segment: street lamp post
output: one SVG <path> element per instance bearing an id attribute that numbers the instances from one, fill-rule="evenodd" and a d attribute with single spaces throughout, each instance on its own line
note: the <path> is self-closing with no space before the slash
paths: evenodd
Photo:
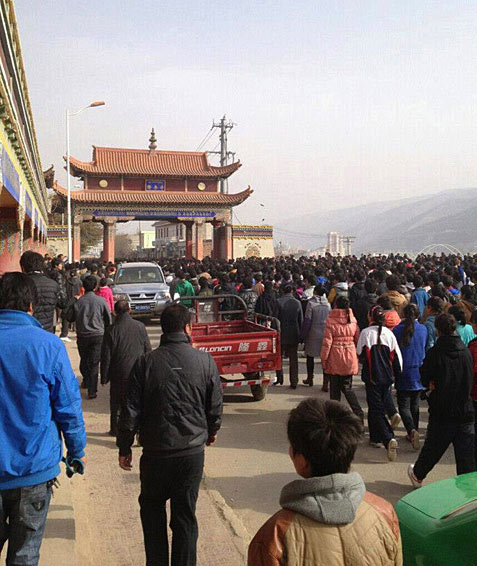
<path id="1" fill-rule="evenodd" d="M 70 141 L 69 122 L 69 118 L 78 115 L 88 108 L 106 105 L 104 101 L 96 101 L 76 111 L 66 110 L 66 154 L 67 176 L 67 221 L 68 243 L 68 260 L 71 264 L 74 260 L 73 256 L 72 235 L 71 201 L 71 191 L 70 168 Z"/>

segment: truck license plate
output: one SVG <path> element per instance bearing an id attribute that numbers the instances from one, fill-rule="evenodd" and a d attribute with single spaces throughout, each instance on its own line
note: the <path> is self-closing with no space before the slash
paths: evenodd
<path id="1" fill-rule="evenodd" d="M 150 306 L 146 305 L 138 305 L 137 307 L 136 305 L 136 310 L 139 311 L 145 311 L 150 310 Z"/>

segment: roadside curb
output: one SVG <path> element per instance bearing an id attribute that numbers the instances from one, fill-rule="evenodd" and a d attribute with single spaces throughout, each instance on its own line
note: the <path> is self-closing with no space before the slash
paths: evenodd
<path id="1" fill-rule="evenodd" d="M 246 563 L 248 545 L 252 538 L 242 521 L 235 512 L 232 507 L 229 506 L 226 501 L 220 493 L 210 485 L 210 480 L 204 475 L 202 483 L 204 493 L 209 497 L 211 503 L 225 524 L 231 532 L 232 536 L 232 541 L 235 547 Z"/>
<path id="2" fill-rule="evenodd" d="M 59 488 L 54 488 L 54 494 L 51 500 L 42 545 L 40 551 L 40 566 L 50 566 L 53 564 L 67 564 L 70 566 L 77 566 L 76 549 L 76 534 L 74 508 L 72 498 L 72 491 L 70 481 L 63 472 L 59 477 L 60 484 Z"/>

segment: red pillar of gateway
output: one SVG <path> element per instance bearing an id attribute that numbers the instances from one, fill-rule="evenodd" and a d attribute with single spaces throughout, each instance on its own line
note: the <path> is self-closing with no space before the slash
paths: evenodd
<path id="1" fill-rule="evenodd" d="M 223 224 L 214 228 L 213 253 L 214 258 L 219 259 L 233 259 L 233 241 L 232 226 L 228 224 Z"/>
<path id="2" fill-rule="evenodd" d="M 115 259 L 115 244 L 116 222 L 113 220 L 106 220 L 103 224 L 103 261 L 114 263 Z"/>
<path id="3" fill-rule="evenodd" d="M 212 258 L 215 259 L 220 259 L 221 255 L 220 244 L 220 229 L 221 229 L 220 225 L 215 224 L 213 228 L 213 239 Z"/>
<path id="4" fill-rule="evenodd" d="M 194 227 L 196 232 L 195 235 L 195 250 L 194 257 L 199 260 L 202 260 L 204 256 L 204 250 L 205 228 L 205 223 L 194 223 Z"/>
<path id="5" fill-rule="evenodd" d="M 72 233 L 73 239 L 72 248 L 73 258 L 68 260 L 75 262 L 79 262 L 81 258 L 81 220 L 75 220 L 73 227 L 73 235 Z"/>
<path id="6" fill-rule="evenodd" d="M 233 259 L 233 241 L 232 226 L 227 223 L 224 227 L 224 255 L 225 259 L 230 260 L 228 259 Z"/>
<path id="7" fill-rule="evenodd" d="M 189 222 L 185 223 L 185 233 L 186 245 L 185 254 L 187 259 L 189 259 L 193 257 L 193 224 L 192 222 Z"/>

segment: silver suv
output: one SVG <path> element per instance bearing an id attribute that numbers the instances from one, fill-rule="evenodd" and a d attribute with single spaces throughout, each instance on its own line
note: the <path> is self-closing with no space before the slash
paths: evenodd
<path id="1" fill-rule="evenodd" d="M 115 301 L 123 299 L 129 301 L 131 309 L 132 316 L 136 318 L 148 318 L 160 316 L 162 312 L 171 302 L 169 287 L 165 280 L 161 267 L 153 262 L 132 262 L 119 265 L 113 281 L 112 290 Z"/>

